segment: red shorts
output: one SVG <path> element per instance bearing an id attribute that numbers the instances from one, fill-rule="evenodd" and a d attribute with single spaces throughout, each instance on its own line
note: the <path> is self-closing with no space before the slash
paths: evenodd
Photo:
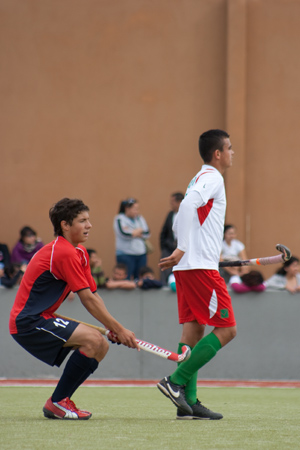
<path id="1" fill-rule="evenodd" d="M 178 305 L 179 322 L 180 324 L 196 320 L 200 324 L 208 325 L 216 327 L 231 327 L 236 325 L 236 323 L 230 297 L 224 280 L 217 270 L 210 270 L 196 269 L 185 271 L 175 271 L 176 286 Z"/>

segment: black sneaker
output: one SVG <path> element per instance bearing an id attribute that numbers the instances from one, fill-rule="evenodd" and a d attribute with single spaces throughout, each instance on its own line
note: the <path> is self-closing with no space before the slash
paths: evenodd
<path id="1" fill-rule="evenodd" d="M 158 389 L 166 396 L 170 398 L 170 399 L 178 408 L 182 414 L 187 415 L 192 415 L 193 411 L 186 401 L 185 394 L 185 386 L 176 385 L 170 381 L 170 377 L 164 377 L 157 385 Z"/>
<path id="2" fill-rule="evenodd" d="M 191 420 L 195 419 L 202 420 L 219 420 L 223 418 L 222 414 L 214 412 L 203 406 L 199 400 L 197 400 L 196 404 L 195 404 L 191 406 L 193 413 L 192 415 L 188 415 L 178 408 L 177 412 L 177 416 L 176 418 L 180 420 Z"/>

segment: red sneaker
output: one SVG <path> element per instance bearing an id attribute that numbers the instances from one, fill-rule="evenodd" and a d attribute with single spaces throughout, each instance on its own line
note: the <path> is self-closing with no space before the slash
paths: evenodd
<path id="1" fill-rule="evenodd" d="M 74 402 L 67 397 L 58 402 L 52 402 L 52 398 L 49 398 L 43 408 L 44 416 L 48 418 L 56 419 L 73 420 L 87 420 L 93 415 L 89 412 L 84 410 L 79 410 L 76 406 Z"/>

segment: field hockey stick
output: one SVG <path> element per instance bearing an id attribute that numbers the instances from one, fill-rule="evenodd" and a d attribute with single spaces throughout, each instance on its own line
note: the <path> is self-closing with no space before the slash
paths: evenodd
<path id="1" fill-rule="evenodd" d="M 224 267 L 245 266 L 266 265 L 273 264 L 282 263 L 289 260 L 292 255 L 290 249 L 285 246 L 281 244 L 276 244 L 276 249 L 282 254 L 269 257 L 257 258 L 245 260 L 229 261 L 223 261 L 219 263 L 219 267 Z"/>
<path id="2" fill-rule="evenodd" d="M 177 362 L 181 362 L 188 359 L 191 355 L 191 351 L 190 347 L 186 345 L 182 347 L 182 351 L 181 355 L 157 346 L 148 342 L 138 339 L 136 339 L 139 348 L 143 350 L 166 359 Z M 59 314 L 55 314 L 55 316 L 60 318 L 64 320 L 77 322 L 95 329 L 99 331 L 103 335 L 104 335 L 109 339 L 110 336 L 113 337 L 116 335 L 112 332 L 102 327 L 101 327 L 83 322 L 76 319 L 70 318 Z"/>

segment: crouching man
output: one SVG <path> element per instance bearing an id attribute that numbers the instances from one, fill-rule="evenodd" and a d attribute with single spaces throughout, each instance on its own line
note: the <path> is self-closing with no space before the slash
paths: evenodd
<path id="1" fill-rule="evenodd" d="M 11 311 L 9 323 L 10 333 L 17 343 L 34 356 L 47 364 L 59 367 L 68 354 L 73 350 L 55 390 L 43 407 L 44 416 L 48 418 L 86 420 L 93 415 L 87 411 L 78 409 L 71 398 L 76 389 L 94 372 L 108 351 L 109 345 L 99 331 L 80 323 L 62 319 L 54 314 L 70 292 L 77 292 L 84 307 L 98 320 L 114 333 L 116 337 L 112 339 L 130 348 L 138 348 L 133 332 L 123 327 L 107 310 L 102 299 L 98 294 L 96 285 L 90 270 L 88 253 L 82 245 L 87 239 L 92 225 L 89 220 L 89 209 L 81 200 L 64 198 L 55 204 L 50 210 L 49 215 L 53 226 L 56 239 L 39 250 L 31 260 L 24 275 Z"/>

